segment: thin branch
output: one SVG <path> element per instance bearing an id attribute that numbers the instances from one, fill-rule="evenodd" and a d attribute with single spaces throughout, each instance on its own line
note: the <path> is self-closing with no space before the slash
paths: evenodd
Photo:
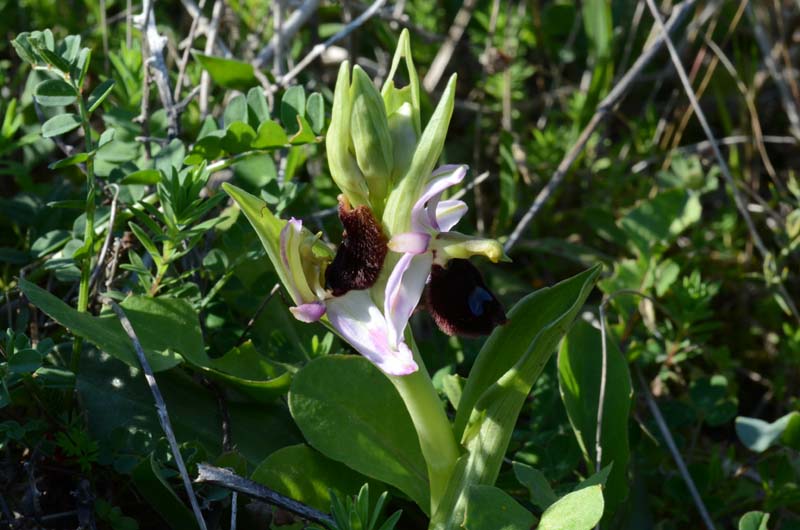
<path id="1" fill-rule="evenodd" d="M 222 12 L 223 4 L 222 0 L 216 0 L 212 9 L 212 16 L 206 36 L 206 42 L 204 50 L 205 54 L 209 55 L 213 53 L 215 43 L 220 19 Z M 199 106 L 201 117 L 205 118 L 208 113 L 208 102 L 211 78 L 205 68 L 201 74 Z"/>
<path id="2" fill-rule="evenodd" d="M 153 8 L 153 0 L 144 0 L 141 13 L 133 18 L 134 25 L 142 32 L 142 37 L 144 64 L 152 69 L 152 77 L 157 87 L 162 104 L 167 114 L 168 132 L 169 139 L 177 136 L 179 132 L 178 118 L 169 84 L 169 76 L 166 65 L 163 52 L 168 39 L 158 33 L 155 22 L 155 14 Z"/>
<path id="3" fill-rule="evenodd" d="M 273 59 L 282 43 L 290 42 L 294 36 L 302 27 L 316 12 L 319 5 L 319 0 L 305 0 L 301 6 L 290 14 L 287 20 L 283 22 L 281 30 L 275 33 L 266 46 L 260 50 L 256 58 L 253 63 L 254 68 L 260 69 L 269 64 Z"/>
<path id="4" fill-rule="evenodd" d="M 602 428 L 607 379 L 607 358 L 608 360 L 606 329 L 606 320 L 605 309 L 611 298 L 605 296 L 599 307 L 600 328 L 601 336 L 601 368 L 596 425 L 595 442 L 596 459 L 595 468 L 595 472 L 602 470 L 602 446 L 601 442 L 602 436 Z"/>
<path id="5" fill-rule="evenodd" d="M 117 211 L 117 203 L 120 187 L 114 183 L 109 185 L 114 187 L 114 193 L 110 208 L 110 214 L 108 224 L 107 234 L 101 249 L 100 254 L 90 277 L 89 284 L 90 290 L 97 280 L 104 263 L 105 259 L 113 234 Z"/>
<path id="6" fill-rule="evenodd" d="M 331 516 L 278 493 L 256 482 L 237 475 L 229 470 L 209 465 L 201 462 L 198 466 L 198 474 L 195 483 L 206 483 L 224 487 L 229 490 L 245 494 L 253 498 L 265 501 L 273 505 L 293 513 L 307 520 L 332 526 L 336 523 Z"/>
<path id="7" fill-rule="evenodd" d="M 768 259 L 773 255 L 766 247 L 757 230 L 737 187 L 726 161 L 721 152 L 715 137 L 710 127 L 703 111 L 698 102 L 679 57 L 657 8 L 652 0 L 646 0 L 649 9 L 657 24 L 666 43 L 671 59 L 680 79 L 687 96 L 716 157 L 722 174 L 731 190 L 735 204 L 746 224 L 755 247 L 761 255 L 762 260 L 767 261 L 774 266 L 774 260 Z M 786 305 L 796 319 L 800 322 L 800 313 L 792 298 L 787 291 L 778 274 L 776 273 L 777 286 Z"/>
<path id="8" fill-rule="evenodd" d="M 277 84 L 285 87 L 303 70 L 313 61 L 334 44 L 347 36 L 375 15 L 380 9 L 385 4 L 386 0 L 376 0 L 369 8 L 342 29 L 337 33 L 322 43 L 313 47 L 311 51 L 288 72 L 279 78 Z"/>
<path id="9" fill-rule="evenodd" d="M 189 57 L 192 45 L 195 38 L 201 17 L 199 16 L 195 16 L 192 21 L 183 54 L 178 65 L 178 72 L 173 97 L 175 101 L 179 100 L 187 66 L 189 61 Z M 200 0 L 198 7 L 199 12 L 201 12 L 205 5 L 206 0 Z"/>
<path id="10" fill-rule="evenodd" d="M 661 433 L 685 483 L 706 527 L 710 530 L 715 530 L 715 527 L 699 493 L 691 475 L 676 445 L 673 437 L 656 402 L 651 393 L 646 381 L 643 376 L 638 366 L 638 364 L 634 363 L 634 368 L 641 387 L 641 391 Z M 647 0 L 648 4 L 652 0 Z"/>
<path id="11" fill-rule="evenodd" d="M 254 314 L 248 322 L 240 337 L 239 341 L 237 342 L 237 346 L 239 346 L 245 342 L 248 334 L 268 303 L 280 288 L 280 283 L 276 283 L 269 293 L 261 303 Z"/>
<path id="12" fill-rule="evenodd" d="M 207 530 L 195 493 L 173 431 L 164 400 L 143 349 L 133 328 L 130 321 L 120 306 L 111 299 L 106 298 L 105 302 L 109 304 L 119 319 L 122 326 L 132 343 L 138 359 L 144 373 L 146 381 L 154 397 L 160 423 L 169 443 L 171 451 L 183 480 L 184 486 L 197 522 L 201 530 Z"/>
<path id="13" fill-rule="evenodd" d="M 465 0 L 456 15 L 450 28 L 446 39 L 439 49 L 430 67 L 423 80 L 423 87 L 429 92 L 433 92 L 441 79 L 447 65 L 450 61 L 457 45 L 461 38 L 472 16 L 472 13 L 476 4 L 476 0 Z"/>
<path id="14" fill-rule="evenodd" d="M 800 114 L 796 105 L 786 84 L 786 80 L 782 74 L 778 69 L 778 66 L 771 53 L 771 47 L 766 34 L 749 2 L 746 9 L 752 24 L 755 38 L 764 58 L 764 63 L 770 75 L 778 88 L 778 92 L 788 120 L 790 125 L 790 132 L 800 140 Z"/>
<path id="15" fill-rule="evenodd" d="M 576 142 L 563 158 L 547 185 L 541 190 L 528 210 L 522 217 L 505 244 L 505 251 L 509 252 L 513 247 L 531 222 L 562 182 L 567 172 L 583 150 L 590 137 L 601 122 L 621 100 L 632 83 L 641 73 L 647 65 L 663 46 L 665 33 L 661 32 L 648 49 L 643 52 L 630 69 L 621 79 L 611 92 L 600 102 L 594 115 L 580 134 Z M 686 0 L 680 4 L 676 5 L 667 26 L 667 33 L 675 29 L 694 6 L 696 0 Z"/>

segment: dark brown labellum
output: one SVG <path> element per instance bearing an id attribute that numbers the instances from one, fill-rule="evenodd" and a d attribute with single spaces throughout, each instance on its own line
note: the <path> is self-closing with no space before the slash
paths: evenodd
<path id="1" fill-rule="evenodd" d="M 478 269 L 466 259 L 453 259 L 444 267 L 434 264 L 431 270 L 430 280 L 426 290 L 426 300 L 428 309 L 440 329 L 446 334 L 473 337 L 489 334 L 498 325 L 504 324 L 507 320 L 503 307 L 485 284 Z"/>
<path id="2" fill-rule="evenodd" d="M 325 275 L 326 287 L 335 296 L 340 296 L 351 290 L 367 289 L 377 281 L 386 255 L 388 251 L 387 240 L 370 209 L 366 206 L 351 207 L 345 198 L 340 197 L 339 216 L 344 227 L 343 238 L 332 263 L 327 267 Z"/>

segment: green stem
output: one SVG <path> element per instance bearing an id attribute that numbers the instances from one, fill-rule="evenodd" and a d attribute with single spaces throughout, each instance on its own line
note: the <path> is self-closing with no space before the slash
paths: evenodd
<path id="1" fill-rule="evenodd" d="M 394 385 L 404 402 L 416 429 L 422 452 L 427 464 L 429 479 L 431 500 L 430 513 L 434 514 L 447 489 L 448 482 L 460 453 L 450 422 L 445 413 L 443 405 L 428 373 L 423 364 L 412 338 L 410 342 L 420 369 L 415 373 L 404 376 L 388 376 Z"/>
<path id="2" fill-rule="evenodd" d="M 89 157 L 86 163 L 87 193 L 86 198 L 86 212 L 84 238 L 84 248 L 88 249 L 86 255 L 81 258 L 81 271 L 77 311 L 86 312 L 88 308 L 90 278 L 92 265 L 92 252 L 94 244 L 94 224 L 96 200 L 96 186 L 93 168 L 93 158 Z M 78 96 L 77 105 L 84 132 L 86 152 L 92 153 L 93 147 L 92 133 L 88 115 L 82 96 Z M 71 371 L 77 375 L 78 371 L 82 341 L 81 337 L 76 337 L 73 346 L 73 353 L 70 363 Z"/>

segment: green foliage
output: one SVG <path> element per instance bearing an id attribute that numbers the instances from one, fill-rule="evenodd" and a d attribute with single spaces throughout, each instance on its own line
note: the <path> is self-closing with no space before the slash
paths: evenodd
<path id="1" fill-rule="evenodd" d="M 143 51 L 140 32 L 114 3 L 0 2 L 4 20 L 22 32 L 0 44 L 0 442 L 10 480 L 2 498 L 24 527 L 56 512 L 96 518 L 63 522 L 123 530 L 196 527 L 130 340 L 104 304 L 106 296 L 121 302 L 145 348 L 192 474 L 201 460 L 229 467 L 316 509 L 333 512 L 338 529 L 426 528 L 432 484 L 415 426 L 395 388 L 365 360 L 340 355 L 345 347 L 329 329 L 295 322 L 276 283 L 286 281 L 266 256 L 280 259 L 280 247 L 262 247 L 292 216 L 316 233 L 321 253 L 341 241 L 335 168 L 351 180 L 361 164 L 372 174 L 387 172 L 403 187 L 386 204 L 382 220 L 405 232 L 406 211 L 436 164 L 469 163 L 468 181 L 486 172 L 489 176 L 459 196 L 471 208 L 456 229 L 503 240 L 553 175 L 608 91 L 624 87 L 627 95 L 600 124 L 510 253 L 514 263 L 480 268 L 488 285 L 510 310 L 509 321 L 486 340 L 439 335 L 424 314 L 413 317 L 414 341 L 446 408 L 460 460 L 435 525 L 457 529 L 537 528 L 693 528 L 698 516 L 645 401 L 631 398 L 647 385 L 717 527 L 759 530 L 799 526 L 800 327 L 790 305 L 797 303 L 800 238 L 800 185 L 792 161 L 797 139 L 787 109 L 799 105 L 790 74 L 798 46 L 783 35 L 799 9 L 790 3 L 751 3 L 745 16 L 725 2 L 713 13 L 696 8 L 673 34 L 732 175 L 753 227 L 742 218 L 664 53 L 659 53 L 629 86 L 619 79 L 655 39 L 645 5 L 607 0 L 475 3 L 437 87 L 429 91 L 434 61 L 462 5 L 413 0 L 360 24 L 287 83 L 282 75 L 362 11 L 325 1 L 277 47 L 275 28 L 293 26 L 295 4 L 286 4 L 279 24 L 272 4 L 233 0 L 215 18 L 209 1 L 196 13 L 156 2 L 151 13 L 166 41 L 166 72 L 179 127 L 173 128 L 157 84 L 143 84 L 154 63 Z M 600 351 L 597 306 L 605 301 L 609 361 L 602 431 L 603 469 L 594 470 Z M 196 485 L 209 526 L 226 526 L 233 499 L 224 487 Z M 280 527 L 282 514 L 257 512 L 239 495 L 239 527 L 302 528 L 302 520 Z M 362 99 L 335 103 L 336 68 L 344 57 L 361 68 L 347 86 Z M 763 39 L 787 53 L 772 57 L 778 75 L 765 66 Z M 373 184 L 349 191 L 364 204 L 381 193 Z M 83 480 L 94 497 L 94 514 L 80 506 Z M 602 261 L 607 273 L 591 272 L 557 283 Z M 761 236 L 768 254 L 754 250 L 752 228 Z M 391 491 L 374 505 L 367 491 Z M 330 120 L 346 116 L 347 135 Z M 214 25 L 215 45 L 202 51 Z"/>

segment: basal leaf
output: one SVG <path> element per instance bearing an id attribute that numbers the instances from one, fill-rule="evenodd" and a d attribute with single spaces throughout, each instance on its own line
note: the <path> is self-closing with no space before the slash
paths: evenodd
<path id="1" fill-rule="evenodd" d="M 341 463 L 330 459 L 304 444 L 283 447 L 273 453 L 257 466 L 251 475 L 251 479 L 293 499 L 325 512 L 329 511 L 331 506 L 331 491 L 341 498 L 356 495 L 365 481 L 365 477 Z"/>
<path id="2" fill-rule="evenodd" d="M 295 375 L 289 395 L 289 404 L 292 415 L 309 443 L 324 455 L 368 476 L 397 487 L 423 508 L 429 505 L 427 470 L 412 421 L 397 391 L 384 375 L 363 357 L 336 355 L 317 358 L 309 363 Z"/>

